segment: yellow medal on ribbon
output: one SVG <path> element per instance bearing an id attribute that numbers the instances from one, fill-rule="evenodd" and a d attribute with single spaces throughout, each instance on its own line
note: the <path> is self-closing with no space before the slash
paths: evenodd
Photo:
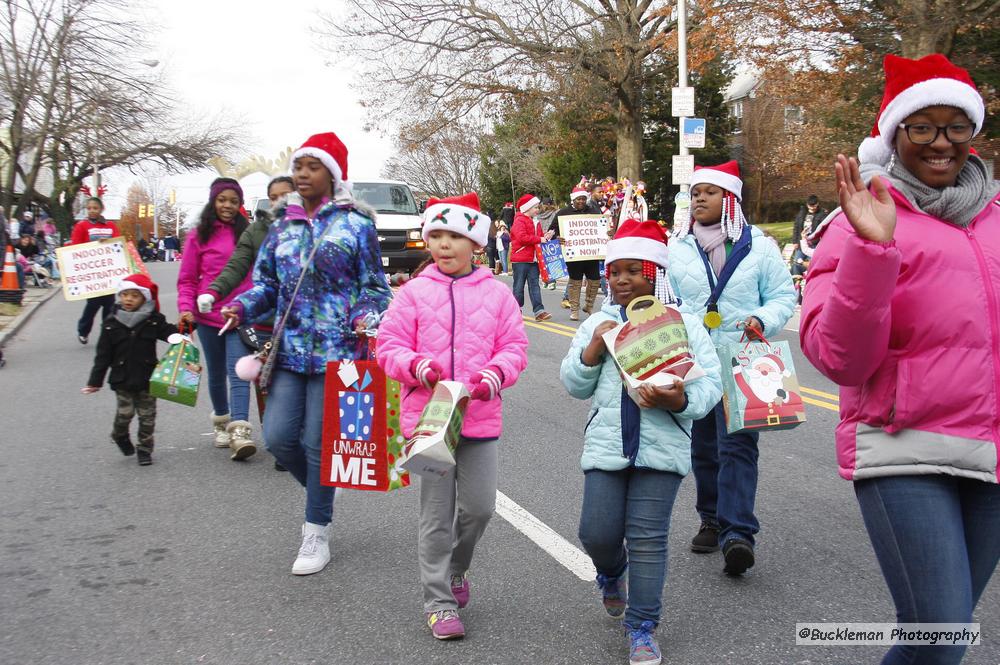
<path id="1" fill-rule="evenodd" d="M 721 315 L 718 310 L 717 306 L 710 306 L 703 318 L 704 325 L 711 330 L 721 327 L 723 320 Z"/>

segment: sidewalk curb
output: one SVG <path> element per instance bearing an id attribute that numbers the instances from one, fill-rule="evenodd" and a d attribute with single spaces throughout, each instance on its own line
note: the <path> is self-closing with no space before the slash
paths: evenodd
<path id="1" fill-rule="evenodd" d="M 0 332 L 0 348 L 3 348 L 9 339 L 13 337 L 35 312 L 38 309 L 56 295 L 62 293 L 63 289 L 60 282 L 60 286 L 55 286 L 48 291 L 51 291 L 40 300 L 22 307 L 22 311 L 7 328 Z"/>

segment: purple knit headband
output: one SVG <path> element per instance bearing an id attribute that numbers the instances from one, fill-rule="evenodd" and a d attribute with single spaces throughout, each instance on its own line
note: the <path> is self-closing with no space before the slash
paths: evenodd
<path id="1" fill-rule="evenodd" d="M 214 202 L 220 193 L 227 190 L 233 190 L 238 196 L 241 205 L 244 201 L 244 196 L 243 191 L 239 184 L 227 181 L 213 183 L 210 189 L 210 200 Z"/>

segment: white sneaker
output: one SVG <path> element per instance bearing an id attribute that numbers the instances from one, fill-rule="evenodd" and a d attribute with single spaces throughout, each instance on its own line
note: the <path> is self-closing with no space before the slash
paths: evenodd
<path id="1" fill-rule="evenodd" d="M 316 573 L 324 569 L 330 560 L 329 539 L 329 525 L 323 526 L 307 522 L 302 525 L 302 544 L 292 568 L 292 575 L 307 575 Z"/>
<path id="2" fill-rule="evenodd" d="M 231 438 L 227 428 L 231 420 L 230 414 L 220 415 L 216 415 L 212 414 L 212 420 L 214 435 L 214 446 L 218 448 L 226 448 L 230 446 Z"/>

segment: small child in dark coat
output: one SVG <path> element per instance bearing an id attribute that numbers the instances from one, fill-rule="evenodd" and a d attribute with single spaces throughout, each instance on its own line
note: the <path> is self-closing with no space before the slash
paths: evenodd
<path id="1" fill-rule="evenodd" d="M 166 341 L 169 336 L 179 331 L 175 325 L 167 323 L 159 309 L 157 285 L 144 275 L 136 274 L 124 278 L 117 288 L 117 303 L 113 314 L 102 323 L 94 364 L 87 385 L 80 391 L 87 394 L 97 392 L 103 383 L 106 372 L 110 369 L 109 382 L 117 397 L 117 408 L 111 438 L 125 456 L 137 454 L 138 464 L 144 466 L 152 463 L 156 409 L 156 399 L 149 394 L 149 381 L 158 361 L 157 340 Z M 131 421 L 137 413 L 139 422 L 138 447 L 133 446 L 129 432 Z"/>

